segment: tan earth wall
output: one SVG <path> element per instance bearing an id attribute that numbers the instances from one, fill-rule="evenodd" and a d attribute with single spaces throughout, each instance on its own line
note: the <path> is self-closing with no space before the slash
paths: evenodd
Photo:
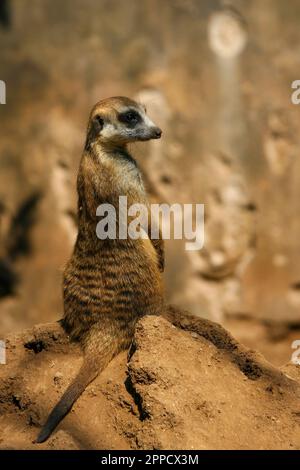
<path id="1" fill-rule="evenodd" d="M 0 79 L 6 81 L 7 91 L 6 105 L 0 105 L 0 285 L 0 333 L 19 330 L 37 323 L 56 320 L 62 316 L 61 289 L 60 285 L 63 266 L 71 252 L 76 234 L 76 173 L 84 141 L 87 118 L 91 106 L 101 98 L 120 94 L 139 98 L 147 105 L 148 113 L 163 128 L 163 138 L 159 142 L 140 144 L 133 148 L 154 200 L 169 203 L 205 203 L 205 245 L 202 251 L 187 252 L 182 241 L 166 241 L 167 266 L 165 275 L 168 299 L 197 314 L 221 321 L 227 316 L 238 315 L 294 324 L 300 321 L 300 169 L 299 108 L 291 103 L 291 83 L 300 77 L 300 0 L 247 0 L 231 1 L 233 10 L 221 10 L 225 2 L 214 0 L 29 0 L 7 1 L 7 11 L 0 15 Z"/>

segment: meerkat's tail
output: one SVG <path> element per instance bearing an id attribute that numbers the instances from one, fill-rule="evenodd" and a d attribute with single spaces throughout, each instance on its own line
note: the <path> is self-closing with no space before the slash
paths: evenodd
<path id="1" fill-rule="evenodd" d="M 71 409 L 73 405 L 87 387 L 109 363 L 116 354 L 118 352 L 114 346 L 112 340 L 105 348 L 102 342 L 103 349 L 98 348 L 98 351 L 91 351 L 87 350 L 85 356 L 84 361 L 77 375 L 73 381 L 68 387 L 62 397 L 52 410 L 45 424 L 42 428 L 37 438 L 34 442 L 37 443 L 41 443 L 47 440 L 61 421 Z"/>

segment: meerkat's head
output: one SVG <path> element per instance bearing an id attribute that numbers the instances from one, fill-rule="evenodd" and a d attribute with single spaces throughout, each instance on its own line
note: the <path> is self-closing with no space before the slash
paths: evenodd
<path id="1" fill-rule="evenodd" d="M 138 103 L 126 97 L 112 97 L 101 101 L 96 104 L 91 112 L 88 125 L 87 136 L 87 147 L 93 143 L 97 143 L 114 147 L 123 146 L 129 143 L 137 141 L 144 141 L 161 138 L 162 130 L 154 124 L 147 116 L 145 107 Z"/>

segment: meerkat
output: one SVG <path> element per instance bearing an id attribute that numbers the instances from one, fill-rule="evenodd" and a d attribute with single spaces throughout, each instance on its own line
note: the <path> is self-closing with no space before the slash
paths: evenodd
<path id="1" fill-rule="evenodd" d="M 83 351 L 84 360 L 78 374 L 51 412 L 36 441 L 40 443 L 47 439 L 86 388 L 119 352 L 130 348 L 138 319 L 145 315 L 162 315 L 176 326 L 197 333 L 229 353 L 234 361 L 245 374 L 258 376 L 271 367 L 261 362 L 257 364 L 256 357 L 233 339 L 229 333 L 219 325 L 165 304 L 162 274 L 164 267 L 163 239 L 140 238 L 135 240 L 129 238 L 100 240 L 96 235 L 97 207 L 104 203 L 112 204 L 118 213 L 119 195 L 127 195 L 128 205 L 139 203 L 149 206 L 141 172 L 135 160 L 126 147 L 133 142 L 161 138 L 162 131 L 148 117 L 142 105 L 126 97 L 113 97 L 98 102 L 91 111 L 88 124 L 86 141 L 79 169 L 77 182 L 78 200 L 78 233 L 72 256 L 64 269 L 63 282 L 64 316 L 60 323 L 72 341 L 79 341 Z"/>

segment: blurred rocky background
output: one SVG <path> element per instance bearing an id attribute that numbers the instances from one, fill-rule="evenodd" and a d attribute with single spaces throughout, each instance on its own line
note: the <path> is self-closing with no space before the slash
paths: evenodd
<path id="1" fill-rule="evenodd" d="M 6 105 L 0 107 L 0 335 L 62 317 L 61 274 L 76 237 L 76 174 L 83 145 L 88 114 L 92 104 L 105 97 L 119 94 L 138 98 L 146 104 L 149 114 L 164 130 L 162 141 L 135 146 L 133 150 L 143 170 L 153 201 L 173 203 L 205 203 L 205 245 L 202 251 L 187 252 L 182 241 L 166 241 L 167 263 L 165 276 L 169 300 L 197 314 L 222 322 L 243 342 L 260 350 L 274 363 L 284 363 L 290 360 L 292 339 L 300 339 L 300 167 L 299 108 L 291 103 L 291 83 L 300 77 L 300 0 L 233 0 L 229 3 L 218 0 L 60 0 L 0 0 L 0 79 L 6 81 L 7 91 Z"/>

